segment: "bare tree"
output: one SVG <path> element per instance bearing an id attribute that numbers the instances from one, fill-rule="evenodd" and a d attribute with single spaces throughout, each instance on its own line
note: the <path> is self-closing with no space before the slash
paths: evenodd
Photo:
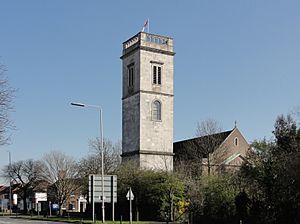
<path id="1" fill-rule="evenodd" d="M 196 129 L 195 138 L 190 139 L 179 142 L 174 145 L 177 154 L 175 158 L 176 168 L 178 172 L 188 176 L 199 177 L 203 172 L 206 168 L 208 175 L 210 175 L 213 164 L 211 164 L 212 154 L 215 150 L 221 143 L 224 139 L 220 126 L 216 121 L 211 119 L 207 119 L 198 124 Z"/>
<path id="2" fill-rule="evenodd" d="M 80 160 L 79 163 L 80 176 L 85 177 L 89 175 L 90 174 L 100 174 L 101 172 L 101 155 L 102 157 L 101 148 L 101 140 L 98 138 L 89 141 L 90 153 L 88 156 Z M 104 172 L 105 174 L 109 174 L 113 173 L 120 164 L 121 160 L 120 161 L 121 147 L 120 141 L 115 144 L 114 144 L 108 139 L 104 139 L 103 145 L 104 165 Z"/>
<path id="3" fill-rule="evenodd" d="M 76 162 L 74 158 L 70 156 L 68 156 L 62 152 L 56 151 L 52 151 L 52 152 L 45 154 L 42 159 L 43 166 L 43 170 L 42 177 L 49 185 L 48 190 L 48 194 L 51 200 L 58 203 L 60 208 L 60 214 L 62 214 L 62 208 L 61 210 L 63 204 L 68 198 L 71 194 L 79 190 L 81 186 L 80 182 L 78 182 L 78 168 Z"/>
<path id="4" fill-rule="evenodd" d="M 198 123 L 196 130 L 196 138 L 186 140 L 178 142 L 174 145 L 176 152 L 175 162 L 177 167 L 177 171 L 183 173 L 186 175 L 191 175 L 195 177 L 199 177 L 203 172 L 205 168 L 210 176 L 212 164 L 211 165 L 212 154 L 220 145 L 224 139 L 226 132 L 222 132 L 219 123 L 211 119 Z"/>
<path id="5" fill-rule="evenodd" d="M 222 135 L 220 134 L 222 130 L 220 124 L 216 121 L 212 119 L 207 119 L 197 124 L 196 133 L 196 137 L 197 137 L 194 142 L 194 145 L 197 149 L 198 153 L 200 153 L 202 157 L 206 159 L 206 164 L 202 164 L 207 166 L 207 172 L 209 176 L 211 172 L 211 153 L 213 153 L 220 145 L 224 139 Z"/>
<path id="6" fill-rule="evenodd" d="M 18 190 L 17 191 L 18 194 L 23 201 L 24 208 L 24 212 L 27 213 L 27 203 L 26 199 L 31 195 L 36 188 L 40 187 L 41 182 L 39 181 L 41 166 L 40 162 L 36 161 L 34 161 L 30 159 L 31 160 L 19 161 L 15 162 L 10 165 L 12 166 L 5 166 L 2 172 L 3 172 L 3 176 L 7 179 L 12 180 L 12 184 L 16 186 Z"/>
<path id="7" fill-rule="evenodd" d="M 158 165 L 158 170 L 171 171 L 173 167 L 173 160 L 172 160 L 173 158 L 171 156 L 167 155 L 160 155 L 159 158 L 160 160 L 157 161 Z M 162 162 L 162 166 L 161 164 Z"/>
<path id="8" fill-rule="evenodd" d="M 11 88 L 7 79 L 4 74 L 6 70 L 4 66 L 0 64 L 0 145 L 4 145 L 8 142 L 9 138 L 8 134 L 9 130 L 13 128 L 13 125 L 9 115 L 12 109 L 13 109 L 12 105 L 12 101 L 14 97 L 14 92 L 16 91 L 12 88 Z"/>

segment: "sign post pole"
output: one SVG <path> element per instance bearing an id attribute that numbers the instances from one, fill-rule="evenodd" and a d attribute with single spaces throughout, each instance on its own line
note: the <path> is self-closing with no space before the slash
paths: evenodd
<path id="1" fill-rule="evenodd" d="M 52 216 L 51 209 L 51 201 L 49 201 L 49 216 L 51 217 Z"/>
<path id="2" fill-rule="evenodd" d="M 96 219 L 95 208 L 95 203 L 102 203 L 105 199 L 105 203 L 112 203 L 112 218 L 114 222 L 114 205 L 117 201 L 117 176 L 115 175 L 105 175 L 103 179 L 101 175 L 94 174 L 90 174 L 89 177 L 89 200 L 92 205 L 93 221 L 95 222 L 97 218 Z M 103 181 L 105 184 L 105 188 L 103 188 Z"/>
<path id="3" fill-rule="evenodd" d="M 92 218 L 94 223 L 95 219 L 95 209 L 94 194 L 94 176 L 92 175 L 91 177 L 92 183 L 91 187 L 92 185 L 92 198 L 91 196 L 92 202 Z"/>
<path id="4" fill-rule="evenodd" d="M 130 224 L 132 224 L 132 201 L 134 198 L 133 191 L 132 193 L 131 186 L 128 191 L 126 196 L 127 198 L 128 201 L 129 199 L 129 203 L 130 217 Z"/>
<path id="5" fill-rule="evenodd" d="M 131 187 L 130 190 L 128 191 L 130 191 L 129 195 L 130 207 L 130 224 L 132 224 L 132 205 L 131 192 Z"/>
<path id="6" fill-rule="evenodd" d="M 111 196 L 112 204 L 112 220 L 114 223 L 114 195 L 112 192 L 112 198 Z M 113 187 L 114 178 L 112 175 L 112 184 L 111 184 Z"/>

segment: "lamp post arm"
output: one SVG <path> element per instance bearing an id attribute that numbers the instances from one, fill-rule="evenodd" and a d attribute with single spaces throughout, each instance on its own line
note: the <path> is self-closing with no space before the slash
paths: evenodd
<path id="1" fill-rule="evenodd" d="M 86 104 L 76 102 L 72 102 L 71 105 L 73 106 L 84 107 L 88 107 L 95 108 L 101 110 L 103 109 L 99 106 L 98 105 Z"/>
<path id="2" fill-rule="evenodd" d="M 71 105 L 74 106 L 85 107 L 85 104 L 72 102 Z"/>

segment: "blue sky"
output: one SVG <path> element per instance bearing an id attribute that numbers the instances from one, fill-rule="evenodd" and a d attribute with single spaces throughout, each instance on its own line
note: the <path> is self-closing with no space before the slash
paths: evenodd
<path id="1" fill-rule="evenodd" d="M 0 167 L 7 164 L 7 150 L 11 150 L 13 161 L 32 158 L 37 160 L 46 152 L 53 150 L 60 150 L 79 159 L 88 153 L 88 139 L 92 139 L 99 135 L 99 115 L 97 110 L 71 107 L 70 102 L 74 101 L 100 105 L 103 109 L 104 123 L 104 136 L 115 141 L 121 139 L 121 62 L 122 42 L 139 32 L 146 18 L 150 18 L 150 32 L 174 37 L 175 59 L 174 140 L 179 140 L 194 136 L 197 122 L 210 118 L 220 121 L 224 130 L 233 128 L 235 119 L 248 141 L 270 136 L 277 115 L 290 113 L 300 102 L 300 1 L 232 1 L 211 0 L 201 1 L 110 1 L 88 0 L 29 0 L 25 1 L 9 0 L 0 0 L 0 63 L 5 65 L 10 83 L 17 90 L 12 118 L 15 122 L 16 130 L 12 132 L 11 144 L 0 148 Z"/>

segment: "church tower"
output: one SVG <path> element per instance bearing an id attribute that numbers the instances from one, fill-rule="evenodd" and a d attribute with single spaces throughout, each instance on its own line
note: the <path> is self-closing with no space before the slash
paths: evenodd
<path id="1" fill-rule="evenodd" d="M 139 33 L 123 43 L 122 66 L 123 89 L 122 96 L 122 161 L 134 160 L 141 168 L 173 170 L 173 76 L 174 69 L 173 62 L 173 58 L 175 54 L 173 50 L 173 38 L 161 36 L 143 32 Z"/>

